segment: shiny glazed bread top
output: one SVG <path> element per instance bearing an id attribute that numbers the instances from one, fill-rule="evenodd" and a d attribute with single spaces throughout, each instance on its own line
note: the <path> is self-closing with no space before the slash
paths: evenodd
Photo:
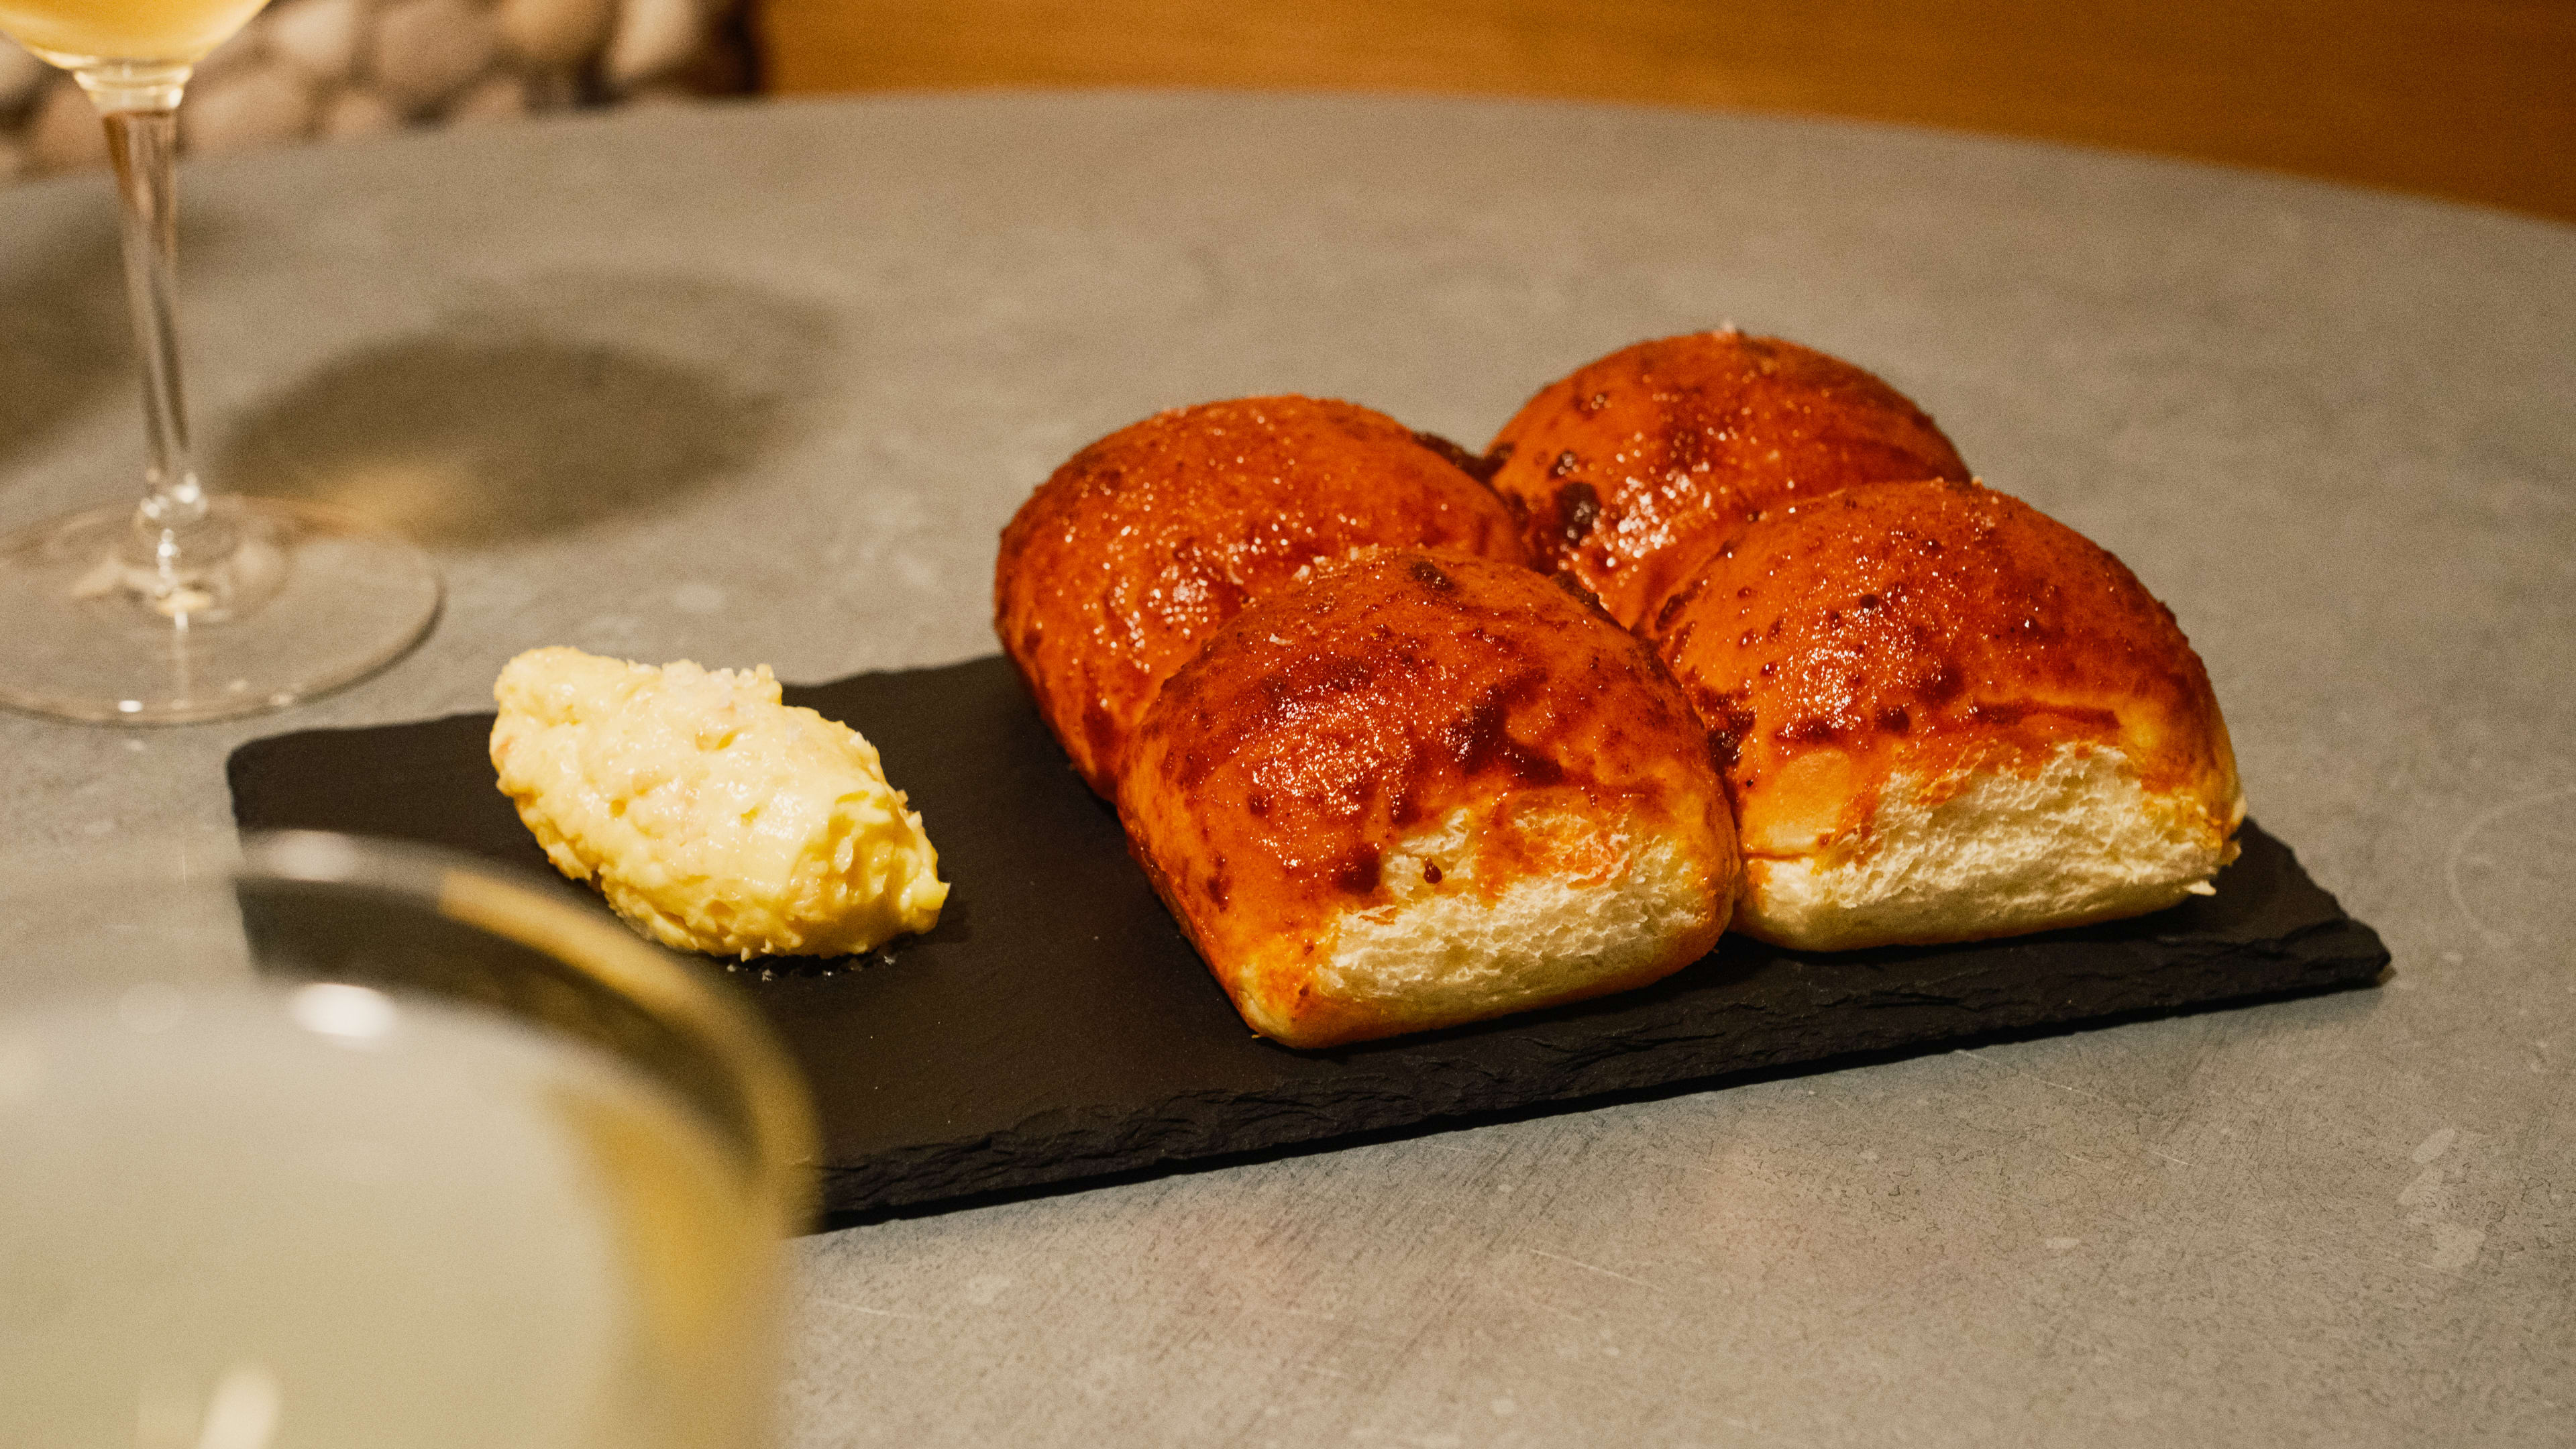
<path id="1" fill-rule="evenodd" d="M 1800 854 L 1863 829 L 1878 786 L 1899 769 L 1936 786 L 1970 769 L 2033 771 L 2057 746 L 2076 741 L 2118 746 L 2149 793 L 2192 792 L 2230 832 L 2243 814 L 2234 761 L 2208 676 L 2171 614 L 2112 554 L 2015 498 L 1972 483 L 1924 481 L 1860 486 L 1774 512 L 1703 556 L 1692 583 L 1664 606 L 1650 635 L 1712 731 L 1749 854 Z"/>
<path id="2" fill-rule="evenodd" d="M 1873 374 L 1828 355 L 1778 339 L 1719 331 L 1641 342 L 1588 364 L 1534 396 L 1495 438 L 1494 489 L 1526 514 L 1529 544 L 1544 566 L 1567 569 L 1597 594 L 1614 617 L 1632 629 L 1648 622 L 1701 551 L 1767 509 L 1862 482 L 1971 476 L 1954 448 L 1927 415 Z"/>
<path id="3" fill-rule="evenodd" d="M 1456 465 L 1457 452 L 1372 410 L 1342 402 L 1283 396 L 1210 403 L 1159 414 L 1094 442 L 1062 466 L 1027 500 L 1003 532 L 995 582 L 995 631 L 1076 767 L 1096 790 L 1111 796 L 1130 734 L 1164 679 L 1249 600 L 1289 580 L 1299 569 L 1373 545 L 1442 546 L 1517 562 L 1526 558 L 1514 518 L 1490 491 Z"/>

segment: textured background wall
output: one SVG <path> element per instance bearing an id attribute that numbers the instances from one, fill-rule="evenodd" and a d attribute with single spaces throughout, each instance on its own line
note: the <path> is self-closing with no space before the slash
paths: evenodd
<path id="1" fill-rule="evenodd" d="M 746 89 L 753 75 L 734 0 L 281 0 L 200 65 L 181 113 L 183 146 L 200 153 L 287 141 L 367 135 L 401 125 L 496 120 L 577 105 L 662 100 Z M 105 164 L 104 138 L 94 109 L 69 79 L 0 38 L 0 181 Z"/>

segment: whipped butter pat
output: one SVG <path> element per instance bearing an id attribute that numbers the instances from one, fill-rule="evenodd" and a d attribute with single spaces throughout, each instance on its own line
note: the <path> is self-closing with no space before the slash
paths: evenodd
<path id="1" fill-rule="evenodd" d="M 574 880 L 595 881 L 612 907 L 641 931 L 668 946 L 726 956 L 850 954 L 935 926 L 949 887 L 937 878 L 937 855 L 903 793 L 887 784 L 877 750 L 856 732 L 809 709 L 786 707 L 770 669 L 708 671 L 686 660 L 655 668 L 554 646 L 522 653 L 504 668 L 494 688 L 499 711 L 489 746 L 501 787 L 556 867 Z"/>

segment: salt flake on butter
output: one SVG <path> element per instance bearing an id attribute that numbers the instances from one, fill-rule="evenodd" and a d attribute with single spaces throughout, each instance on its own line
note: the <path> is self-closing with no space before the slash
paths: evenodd
<path id="1" fill-rule="evenodd" d="M 642 932 L 672 947 L 729 956 L 850 954 L 935 925 L 950 887 L 937 878 L 937 855 L 904 795 L 887 784 L 877 750 L 856 732 L 809 709 L 785 707 L 770 669 L 708 671 L 686 660 L 655 668 L 551 646 L 510 660 L 494 686 L 499 712 L 489 746 L 501 788 L 556 867 L 574 880 L 595 880 L 613 908 Z"/>

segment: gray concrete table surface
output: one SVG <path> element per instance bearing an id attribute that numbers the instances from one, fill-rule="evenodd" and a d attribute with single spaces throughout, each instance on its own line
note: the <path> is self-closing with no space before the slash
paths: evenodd
<path id="1" fill-rule="evenodd" d="M 998 526 L 1050 467 L 1086 440 L 1169 404 L 1288 389 L 1357 399 L 1475 445 L 1552 376 L 1627 341 L 1731 321 L 1826 348 L 1877 369 L 1932 410 L 1982 475 L 2109 545 L 2174 607 L 2217 681 L 2256 816 L 2395 951 L 2383 988 L 1872 1065 L 846 1230 L 803 1241 L 786 1423 L 791 1444 L 2566 1444 L 2576 1433 L 2576 950 L 2576 229 L 2443 204 L 2130 157 L 1887 128 L 1499 101 L 1001 94 L 621 115 L 195 165 L 184 178 L 187 350 L 207 471 L 221 485 L 352 499 L 437 544 L 453 595 L 426 647 L 366 685 L 290 714 L 148 733 L 0 718 L 0 820 L 21 855 L 84 860 L 123 840 L 215 859 L 228 841 L 223 755 L 258 734 L 479 709 L 502 660 L 541 642 L 826 678 L 988 652 L 988 578 Z M 0 197 L 0 527 L 128 492 L 140 453 L 105 183 L 82 178 Z"/>

